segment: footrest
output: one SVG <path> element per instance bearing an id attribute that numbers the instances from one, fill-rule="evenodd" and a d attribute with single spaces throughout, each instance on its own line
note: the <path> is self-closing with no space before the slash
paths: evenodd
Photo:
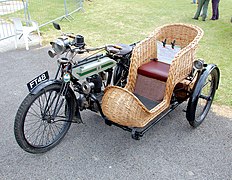
<path id="1" fill-rule="evenodd" d="M 150 110 L 155 107 L 155 106 L 159 104 L 159 102 L 154 101 L 140 95 L 136 94 L 134 94 L 144 105 L 148 110 Z"/>

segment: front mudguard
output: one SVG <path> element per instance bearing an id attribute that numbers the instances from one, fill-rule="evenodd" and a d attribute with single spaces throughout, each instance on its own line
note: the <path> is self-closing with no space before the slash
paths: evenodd
<path id="1" fill-rule="evenodd" d="M 61 86 L 62 86 L 62 82 L 63 83 L 61 80 L 53 79 L 54 80 L 49 80 L 42 83 L 35 87 L 30 93 L 30 94 L 34 95 L 38 93 L 44 89 L 48 86 L 53 85 L 51 84 L 55 84 Z M 71 96 L 70 98 L 74 99 L 74 107 L 75 111 L 74 116 L 82 121 L 79 109 L 78 101 L 77 100 L 74 92 L 73 91 L 70 87 L 68 87 L 68 91 Z"/>
<path id="2" fill-rule="evenodd" d="M 56 84 L 61 86 L 62 85 L 62 81 L 60 80 L 52 79 L 54 80 L 49 80 L 45 81 L 42 83 L 36 86 L 30 93 L 30 94 L 35 95 L 36 94 L 42 90 L 46 87 L 53 84 Z"/>

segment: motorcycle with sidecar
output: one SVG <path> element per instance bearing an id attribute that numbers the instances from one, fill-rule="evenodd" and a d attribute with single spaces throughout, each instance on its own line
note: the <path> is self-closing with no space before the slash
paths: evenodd
<path id="1" fill-rule="evenodd" d="M 71 123 L 82 123 L 81 111 L 88 109 L 95 112 L 99 112 L 103 119 L 107 125 L 114 125 L 132 133 L 132 138 L 138 140 L 153 126 L 184 101 L 188 101 L 186 113 L 186 117 L 192 127 L 197 127 L 202 123 L 210 109 L 215 93 L 218 88 L 220 75 L 219 68 L 214 64 L 207 64 L 201 59 L 196 59 L 195 55 L 198 44 L 203 35 L 203 30 L 197 26 L 178 23 L 176 24 L 170 24 L 159 27 L 149 36 L 143 40 L 131 46 L 122 44 L 116 45 L 108 45 L 96 48 L 86 48 L 83 36 L 79 35 L 75 36 L 71 34 L 62 34 L 62 37 L 51 43 L 53 49 L 48 53 L 52 57 L 58 57 L 57 62 L 59 65 L 55 78 L 49 80 L 48 71 L 42 74 L 31 81 L 27 85 L 30 92 L 21 104 L 15 117 L 14 130 L 16 140 L 20 147 L 26 151 L 32 153 L 42 153 L 49 150 L 58 144 L 70 128 Z M 98 51 L 83 58 L 83 54 L 89 53 L 94 51 Z M 56 29 L 60 29 L 59 24 L 54 24 Z M 103 50 L 107 53 L 99 53 L 99 50 Z M 78 56 L 77 60 L 74 59 Z"/>

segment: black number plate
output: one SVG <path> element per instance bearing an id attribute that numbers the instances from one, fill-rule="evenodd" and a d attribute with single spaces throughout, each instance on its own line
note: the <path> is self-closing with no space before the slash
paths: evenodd
<path id="1" fill-rule="evenodd" d="M 30 91 L 34 88 L 39 84 L 49 79 L 49 75 L 47 70 L 46 72 L 43 73 L 29 82 L 30 83 L 27 83 L 28 90 Z"/>

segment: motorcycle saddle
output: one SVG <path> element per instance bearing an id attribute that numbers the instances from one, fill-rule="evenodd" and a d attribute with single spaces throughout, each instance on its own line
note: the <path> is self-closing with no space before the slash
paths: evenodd
<path id="1" fill-rule="evenodd" d="M 132 52 L 132 47 L 130 45 L 122 44 L 118 44 L 116 45 L 122 48 L 120 49 L 113 47 L 107 47 L 107 49 L 106 49 L 108 52 L 118 56 L 123 56 L 128 54 Z"/>

